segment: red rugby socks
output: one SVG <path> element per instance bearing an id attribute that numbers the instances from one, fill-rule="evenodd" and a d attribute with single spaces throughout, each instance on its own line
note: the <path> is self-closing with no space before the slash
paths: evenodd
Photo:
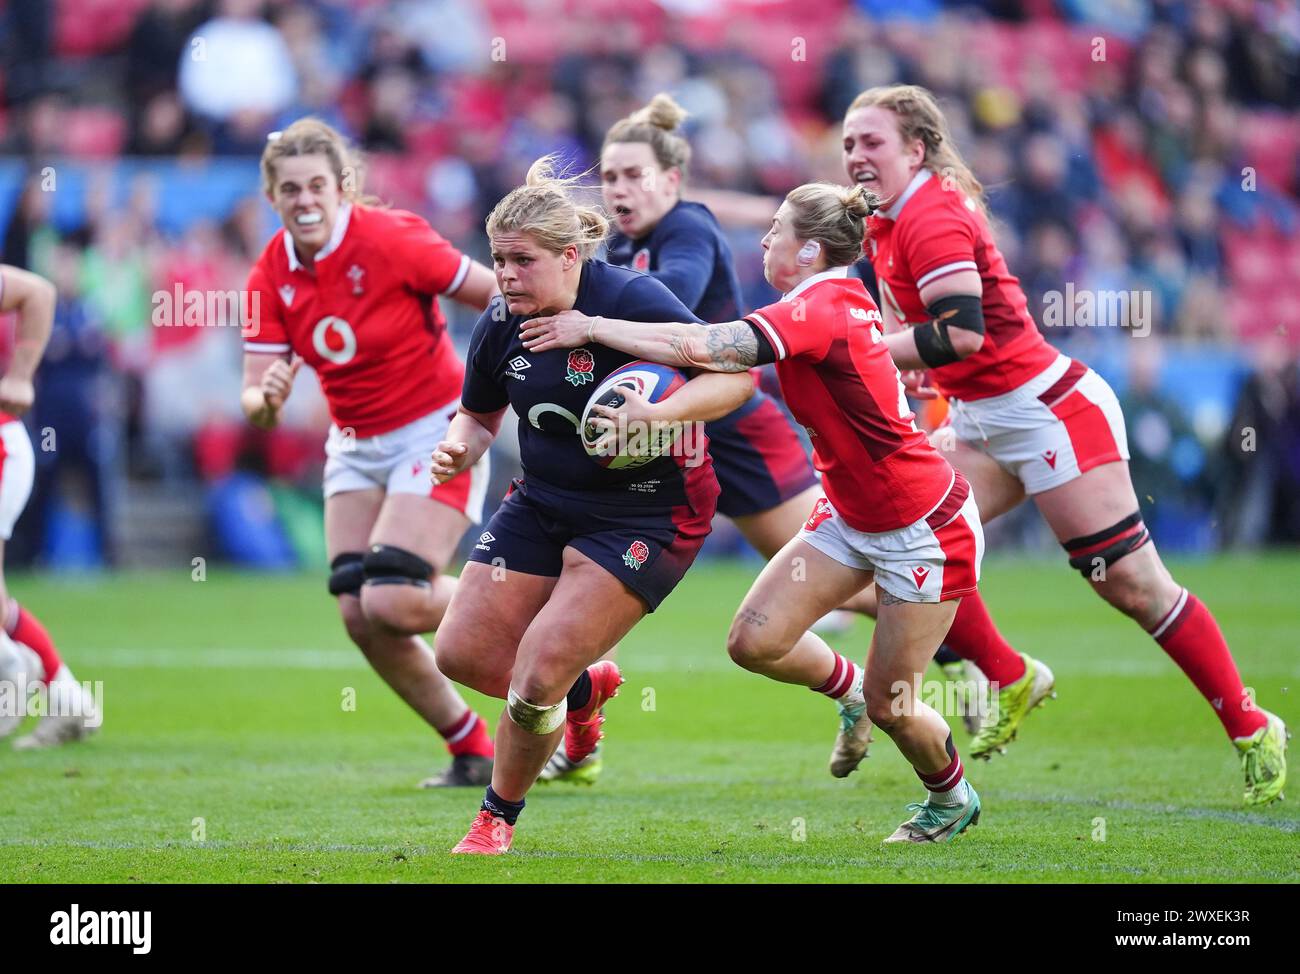
<path id="1" fill-rule="evenodd" d="M 24 644 L 36 653 L 41 662 L 46 682 L 54 678 L 61 665 L 61 659 L 48 632 L 37 618 L 11 597 L 5 619 L 5 631 L 15 640 Z"/>
<path id="2" fill-rule="evenodd" d="M 1187 590 L 1183 588 L 1174 605 L 1149 633 L 1183 671 L 1213 708 L 1231 739 L 1249 737 L 1266 724 L 1267 718 L 1255 705 L 1243 686 L 1237 667 L 1216 620 L 1203 603 Z"/>
<path id="3" fill-rule="evenodd" d="M 1019 653 L 1005 640 L 995 626 L 979 593 L 975 592 L 962 598 L 951 627 L 944 643 L 961 657 L 974 663 L 990 681 L 1006 687 L 1023 677 L 1026 670 L 1025 664 Z"/>
<path id="4" fill-rule="evenodd" d="M 445 740 L 449 751 L 453 756 L 470 755 L 488 757 L 494 757 L 494 746 L 485 721 L 471 709 L 467 709 L 461 717 L 450 726 L 437 729 Z"/>

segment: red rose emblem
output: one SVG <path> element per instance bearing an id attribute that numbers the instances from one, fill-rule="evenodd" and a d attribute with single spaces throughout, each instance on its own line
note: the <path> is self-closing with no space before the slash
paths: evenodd
<path id="1" fill-rule="evenodd" d="M 645 563 L 649 556 L 650 552 L 648 547 L 643 541 L 637 540 L 632 543 L 623 557 L 625 563 L 628 567 L 638 570 Z"/>
<path id="2" fill-rule="evenodd" d="M 576 387 L 592 381 L 592 374 L 594 370 L 594 357 L 586 348 L 570 351 L 567 362 L 567 371 L 566 380 Z"/>

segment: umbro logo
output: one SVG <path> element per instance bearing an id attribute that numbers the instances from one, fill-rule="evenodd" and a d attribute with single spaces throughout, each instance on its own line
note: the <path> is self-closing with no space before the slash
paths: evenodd
<path id="1" fill-rule="evenodd" d="M 1054 471 L 1057 457 L 1057 451 L 1053 450 L 1054 451 L 1047 451 L 1042 454 L 1043 458 L 1050 468 Z"/>
<path id="2" fill-rule="evenodd" d="M 516 357 L 509 361 L 508 365 L 513 369 L 517 371 L 523 371 L 531 367 L 531 363 L 522 355 Z"/>
<path id="3" fill-rule="evenodd" d="M 490 543 L 496 540 L 494 536 L 488 531 L 484 531 L 478 539 L 480 543 Z"/>
<path id="4" fill-rule="evenodd" d="M 930 573 L 930 568 L 923 566 L 919 566 L 911 569 L 917 588 L 921 589 L 926 579 Z"/>

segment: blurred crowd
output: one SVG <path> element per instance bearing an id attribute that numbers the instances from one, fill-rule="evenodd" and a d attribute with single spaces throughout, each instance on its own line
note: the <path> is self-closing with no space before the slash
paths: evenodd
<path id="1" fill-rule="evenodd" d="M 259 193 L 256 161 L 268 133 L 311 113 L 349 133 L 367 154 L 366 190 L 421 214 L 469 253 L 484 258 L 483 216 L 539 155 L 557 151 L 581 171 L 593 165 L 606 127 L 664 89 L 687 107 L 694 154 L 686 192 L 719 189 L 778 196 L 811 176 L 840 180 L 838 121 L 856 92 L 878 83 L 919 82 L 940 95 L 957 143 L 988 191 L 1002 247 L 1039 317 L 1062 290 L 1150 293 L 1150 336 L 1139 340 L 1133 321 L 1099 320 L 1100 327 L 1044 329 L 1062 350 L 1114 364 L 1109 374 L 1146 422 L 1147 445 L 1135 444 L 1135 476 L 1150 498 L 1175 498 L 1209 543 L 1300 540 L 1300 421 L 1295 361 L 1300 328 L 1300 7 L 1291 0 L 998 0 L 962 4 L 934 0 L 658 0 L 0 0 L 0 210 L 4 261 L 43 272 L 60 286 L 57 334 L 42 372 L 41 408 L 84 430 L 83 449 L 43 460 L 82 467 L 106 555 L 113 481 L 215 479 L 250 461 L 275 476 L 308 483 L 317 475 L 325 410 L 310 385 L 296 393 L 286 428 L 270 436 L 245 429 L 238 411 L 239 342 L 232 329 L 187 327 L 156 300 L 179 283 L 188 289 L 237 289 L 275 226 Z M 1217 402 L 1202 410 L 1205 391 L 1180 380 L 1179 357 L 1189 341 L 1215 349 Z M 734 245 L 748 299 L 768 301 L 754 229 L 736 226 Z M 1260 513 L 1233 518 L 1230 501 L 1248 485 Z M 453 311 L 453 331 L 463 337 L 472 321 Z M 1259 436 L 1245 449 L 1239 429 L 1252 423 Z M 1165 351 L 1129 355 L 1142 341 Z"/>

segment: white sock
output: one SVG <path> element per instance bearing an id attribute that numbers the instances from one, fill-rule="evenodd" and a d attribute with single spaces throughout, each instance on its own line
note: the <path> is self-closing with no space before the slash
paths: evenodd
<path id="1" fill-rule="evenodd" d="M 943 792 L 929 792 L 929 802 L 932 805 L 955 806 L 965 804 L 968 799 L 968 791 L 964 777 L 952 788 Z"/>

